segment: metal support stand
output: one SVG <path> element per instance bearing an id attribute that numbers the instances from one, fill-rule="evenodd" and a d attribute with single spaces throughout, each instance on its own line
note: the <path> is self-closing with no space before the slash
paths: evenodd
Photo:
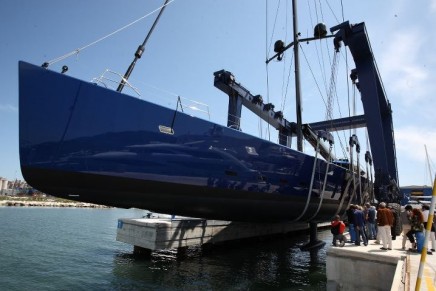
<path id="1" fill-rule="evenodd" d="M 325 242 L 317 239 L 317 223 L 313 222 L 311 222 L 309 223 L 310 229 L 310 235 L 309 242 L 301 247 L 299 248 L 303 251 L 307 251 L 316 250 L 324 246 L 325 244 Z"/>

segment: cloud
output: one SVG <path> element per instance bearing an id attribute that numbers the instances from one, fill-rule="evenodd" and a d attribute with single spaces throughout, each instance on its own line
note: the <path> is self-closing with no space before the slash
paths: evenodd
<path id="1" fill-rule="evenodd" d="M 396 152 L 400 182 L 400 185 L 404 186 L 409 185 L 431 185 L 433 181 L 430 178 L 430 174 L 434 175 L 436 170 L 434 161 L 436 161 L 436 130 L 430 127 L 430 124 L 427 128 L 425 127 L 409 126 L 395 129 Z M 425 148 L 426 146 L 427 150 L 429 161 L 427 159 Z M 431 172 L 428 171 L 430 165 Z"/>
<path id="2" fill-rule="evenodd" d="M 406 126 L 395 130 L 396 149 L 402 156 L 406 156 L 412 159 L 417 160 L 424 163 L 426 160 L 426 156 L 424 146 L 425 145 L 430 158 L 435 161 L 436 157 L 436 129 L 429 127 Z"/>
<path id="3" fill-rule="evenodd" d="M 432 13 L 436 13 L 436 0 L 432 0 L 430 3 L 430 12 Z"/>
<path id="4" fill-rule="evenodd" d="M 389 87 L 390 91 L 399 97 L 406 106 L 419 101 L 427 97 L 428 88 L 430 83 L 429 80 L 430 74 L 426 66 L 422 64 L 424 41 L 425 37 L 421 37 L 421 32 L 417 30 L 411 29 L 408 31 L 401 31 L 401 33 L 394 33 L 390 40 L 388 45 L 384 48 L 380 63 L 383 72 L 385 83 L 389 83 Z"/>
<path id="5" fill-rule="evenodd" d="M 7 104 L 6 105 L 0 104 L 0 111 L 5 112 L 18 112 L 18 108 L 17 107 L 13 105 Z"/>

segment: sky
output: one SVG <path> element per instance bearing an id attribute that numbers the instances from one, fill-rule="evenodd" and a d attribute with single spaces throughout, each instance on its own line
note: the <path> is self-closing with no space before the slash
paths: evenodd
<path id="1" fill-rule="evenodd" d="M 224 69 L 232 72 L 240 83 L 254 94 L 261 94 L 265 100 L 276 104 L 276 111 L 282 107 L 286 118 L 291 121 L 295 120 L 293 84 L 286 81 L 293 61 L 291 53 L 286 54 L 283 62 L 272 61 L 266 68 L 265 59 L 273 54 L 271 46 L 278 38 L 289 43 L 292 32 L 291 2 L 283 0 L 245 0 L 175 0 L 168 5 L 146 46 L 144 54 L 137 64 L 129 80 L 141 93 L 141 97 L 169 107 L 175 106 L 175 95 L 209 105 L 196 105 L 209 113 L 197 111 L 195 115 L 225 125 L 227 118 L 228 97 L 213 86 L 213 72 Z M 0 97 L 0 176 L 10 180 L 21 179 L 18 148 L 18 61 L 22 60 L 39 65 L 82 48 L 77 54 L 52 64 L 49 69 L 59 71 L 64 64 L 70 68 L 67 74 L 88 81 L 99 76 L 107 69 L 124 74 L 137 48 L 143 41 L 156 15 L 145 16 L 162 5 L 163 1 L 152 0 L 146 1 L 85 0 L 69 1 L 42 0 L 38 1 L 4 0 L 0 12 L 0 47 L 2 90 Z M 329 28 L 345 20 L 355 23 L 365 22 L 373 50 L 388 98 L 392 106 L 395 142 L 400 186 L 417 185 L 432 185 L 436 167 L 436 97 L 436 62 L 434 28 L 436 24 L 436 0 L 415 2 L 402 0 L 331 1 L 321 0 L 299 0 L 298 5 L 299 30 L 303 37 L 311 37 L 314 25 L 323 21 Z M 302 69 L 303 122 L 323 121 L 326 113 L 323 102 L 319 97 L 329 79 L 316 79 L 319 72 L 329 76 L 330 67 L 319 70 L 309 62 L 328 63 L 329 57 L 321 58 L 321 53 L 331 57 L 332 45 L 327 43 L 303 44 Z M 243 112 L 242 130 L 251 134 L 274 139 L 265 124 L 259 124 L 258 118 Z M 343 76 L 347 76 L 346 65 L 352 67 L 352 59 L 342 54 L 341 63 L 345 71 L 338 73 L 337 80 L 344 84 L 345 93 L 338 93 L 338 98 L 347 97 L 353 90 L 348 90 Z M 93 42 L 139 19 L 127 28 L 88 47 Z M 366 150 L 365 132 L 358 132 L 363 154 Z M 348 113 L 347 101 L 337 101 L 342 107 L 339 112 L 343 115 Z M 356 98 L 356 114 L 362 114 L 360 98 Z M 335 153 L 339 158 L 343 151 L 339 150 Z M 430 158 L 428 164 L 425 147 Z"/>

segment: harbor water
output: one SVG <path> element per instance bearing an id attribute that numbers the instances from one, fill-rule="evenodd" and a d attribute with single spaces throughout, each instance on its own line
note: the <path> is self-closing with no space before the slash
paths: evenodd
<path id="1" fill-rule="evenodd" d="M 319 232 L 320 239 L 326 240 L 326 246 L 317 252 L 301 252 L 298 247 L 308 240 L 308 235 L 302 234 L 277 238 L 230 244 L 210 249 L 206 252 L 199 248 L 189 249 L 183 259 L 173 251 L 157 252 L 147 259 L 133 255 L 133 246 L 115 241 L 118 218 L 139 218 L 146 213 L 141 210 L 63 208 L 0 207 L 0 290 L 7 290 L 326 290 L 326 251 L 330 244 L 331 236 L 329 229 Z"/>

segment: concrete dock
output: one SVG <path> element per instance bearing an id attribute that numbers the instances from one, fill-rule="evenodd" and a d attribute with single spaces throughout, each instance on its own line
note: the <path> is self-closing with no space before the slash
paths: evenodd
<path id="1" fill-rule="evenodd" d="M 147 255 L 156 250 L 175 249 L 182 251 L 190 246 L 197 246 L 250 238 L 283 234 L 309 229 L 309 223 L 248 223 L 201 219 L 195 218 L 179 218 L 175 219 L 165 218 L 122 218 L 118 220 L 117 233 L 117 241 L 134 245 L 134 253 Z M 368 246 L 346 243 L 344 247 L 331 247 L 327 252 L 326 268 L 327 272 L 327 290 L 331 291 L 342 290 L 373 290 L 410 291 L 415 290 L 421 255 L 401 249 L 402 236 L 398 236 L 393 242 L 392 250 L 381 250 L 382 244 L 374 244 L 374 240 L 369 241 Z M 420 290 L 434 291 L 436 284 L 436 253 L 432 255 L 427 255 Z M 406 249 L 411 246 L 407 241 Z"/>
<path id="2" fill-rule="evenodd" d="M 196 246 L 257 237 L 284 234 L 301 230 L 305 230 L 309 229 L 309 223 L 249 223 L 191 218 L 175 219 L 164 219 L 142 218 L 136 219 L 126 218 L 122 218 L 118 220 L 117 234 L 116 239 L 134 246 L 134 252 L 141 253 L 147 253 L 147 251 L 170 249 L 179 249 L 191 246 Z"/>
<path id="3" fill-rule="evenodd" d="M 344 247 L 331 247 L 327 253 L 327 270 L 328 290 L 375 290 L 410 291 L 415 290 L 416 283 L 421 257 L 420 253 L 411 252 L 406 250 L 411 246 L 407 241 L 405 250 L 402 250 L 401 245 L 402 238 L 400 234 L 393 242 L 393 246 L 392 250 L 381 250 L 382 244 L 374 244 L 374 240 L 370 240 L 368 246 L 356 246 L 353 244 L 346 243 Z M 436 284 L 436 252 L 432 255 L 427 255 L 423 275 L 421 281 L 421 290 L 434 291 Z"/>

